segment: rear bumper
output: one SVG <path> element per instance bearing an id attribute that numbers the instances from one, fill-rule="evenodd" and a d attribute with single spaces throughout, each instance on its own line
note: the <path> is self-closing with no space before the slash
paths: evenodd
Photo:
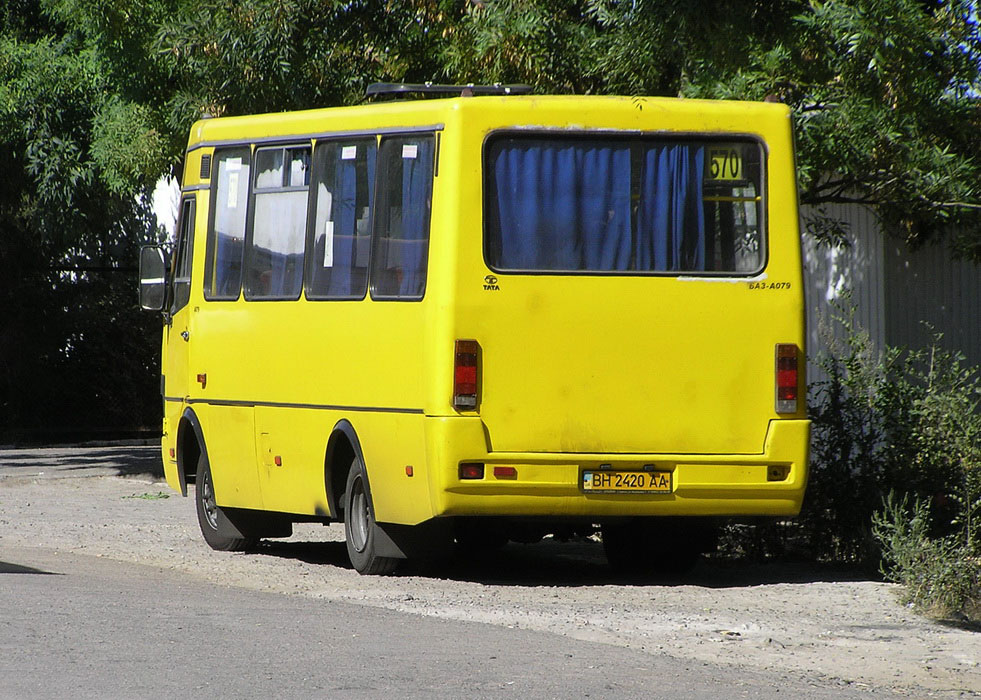
<path id="1" fill-rule="evenodd" d="M 763 454 L 585 454 L 481 452 L 473 447 L 488 444 L 479 418 L 430 418 L 426 420 L 430 470 L 429 475 L 434 516 L 528 516 L 579 517 L 656 516 L 792 516 L 799 513 L 807 481 L 809 420 L 774 420 L 770 422 Z M 604 465 L 616 470 L 641 470 L 645 467 L 672 473 L 672 492 L 667 494 L 611 493 L 595 494 L 582 491 L 582 472 Z M 459 479 L 460 462 L 479 462 L 485 465 L 483 479 Z M 517 476 L 494 477 L 494 466 L 513 467 Z"/>

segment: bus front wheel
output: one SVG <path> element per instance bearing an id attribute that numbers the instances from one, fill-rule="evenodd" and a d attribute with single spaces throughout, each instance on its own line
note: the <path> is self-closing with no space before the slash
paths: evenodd
<path id="1" fill-rule="evenodd" d="M 253 548 L 257 542 L 257 538 L 229 536 L 228 531 L 237 532 L 222 509 L 216 502 L 213 480 L 207 457 L 202 452 L 198 460 L 195 485 L 195 498 L 198 521 L 204 539 L 211 548 L 220 551 L 243 551 Z"/>
<path id="2" fill-rule="evenodd" d="M 348 474 L 344 498 L 346 547 L 350 561 L 355 570 L 362 574 L 381 575 L 393 572 L 400 563 L 399 559 L 381 556 L 376 553 L 375 531 L 376 527 L 365 468 L 361 457 L 355 457 Z"/>

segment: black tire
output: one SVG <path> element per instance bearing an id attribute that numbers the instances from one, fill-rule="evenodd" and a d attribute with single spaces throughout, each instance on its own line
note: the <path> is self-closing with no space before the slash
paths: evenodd
<path id="1" fill-rule="evenodd" d="M 684 532 L 682 528 L 667 520 L 638 519 L 605 523 L 602 528 L 602 543 L 610 566 L 619 573 L 633 575 L 649 575 L 657 577 L 673 577 L 690 572 L 699 561 L 702 550 L 701 539 Z"/>
<path id="2" fill-rule="evenodd" d="M 347 553 L 353 568 L 361 574 L 370 575 L 382 575 L 391 573 L 402 563 L 400 559 L 382 556 L 376 554 L 375 537 L 376 526 L 365 467 L 360 457 L 355 457 L 348 474 L 344 498 L 345 533 Z"/>
<path id="3" fill-rule="evenodd" d="M 197 515 L 200 529 L 205 540 L 211 548 L 220 551 L 244 551 L 254 548 L 257 543 L 257 538 L 243 537 L 232 537 L 225 534 L 228 530 L 236 531 L 221 508 L 216 504 L 214 488 L 210 467 L 206 456 L 203 452 L 199 457 L 197 468 L 195 486 L 195 498 Z"/>

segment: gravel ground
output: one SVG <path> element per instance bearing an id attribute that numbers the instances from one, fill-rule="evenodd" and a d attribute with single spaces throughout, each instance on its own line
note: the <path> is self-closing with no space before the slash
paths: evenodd
<path id="1" fill-rule="evenodd" d="M 497 554 L 470 559 L 458 558 L 437 568 L 411 569 L 392 577 L 362 577 L 350 569 L 345 555 L 342 526 L 298 525 L 291 539 L 263 543 L 255 554 L 215 553 L 205 545 L 197 529 L 192 498 L 184 499 L 143 469 L 99 469 L 105 459 L 47 470 L 37 451 L 0 452 L 0 561 L 4 546 L 54 549 L 179 570 L 212 582 L 314 598 L 353 602 L 425 615 L 543 631 L 702 662 L 768 671 L 826 686 L 844 686 L 897 691 L 915 697 L 981 697 L 981 634 L 924 620 L 896 602 L 897 587 L 814 566 L 744 565 L 704 562 L 683 581 L 672 585 L 643 585 L 617 579 L 606 566 L 600 545 L 592 542 L 510 545 Z M 152 447 L 144 462 L 153 463 Z"/>

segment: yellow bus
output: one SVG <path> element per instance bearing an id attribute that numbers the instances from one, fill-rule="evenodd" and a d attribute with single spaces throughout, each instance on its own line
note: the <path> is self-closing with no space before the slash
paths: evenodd
<path id="1" fill-rule="evenodd" d="M 456 92 L 339 108 L 200 120 L 190 130 L 173 254 L 154 246 L 141 251 L 141 304 L 163 312 L 162 385 L 164 404 L 162 451 L 167 482 L 186 496 L 191 482 L 206 543 L 219 550 L 249 549 L 261 538 L 290 536 L 294 522 L 343 522 L 351 564 L 360 573 L 388 573 L 404 560 L 462 547 L 600 532 L 609 562 L 624 569 L 677 569 L 692 565 L 721 517 L 797 515 L 807 481 L 808 424 L 804 402 L 804 307 L 791 115 L 781 104 L 632 97 L 534 96 L 517 89 L 428 86 L 377 86 L 375 93 Z"/>

